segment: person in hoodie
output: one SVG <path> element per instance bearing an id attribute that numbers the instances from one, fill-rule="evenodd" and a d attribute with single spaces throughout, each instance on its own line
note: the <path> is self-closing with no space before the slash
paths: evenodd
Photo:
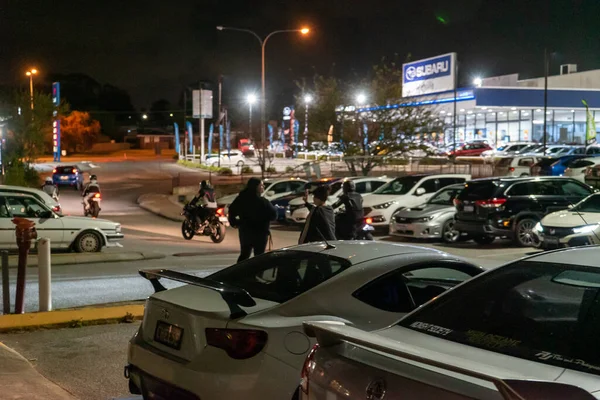
<path id="1" fill-rule="evenodd" d="M 310 211 L 299 240 L 299 244 L 321 241 L 325 241 L 336 240 L 335 233 L 335 220 L 333 208 L 326 204 L 329 193 L 329 188 L 325 186 L 320 186 L 313 191 L 314 205 L 307 202 L 308 192 L 304 196 L 305 205 Z"/>
<path id="2" fill-rule="evenodd" d="M 274 206 L 266 199 L 262 197 L 265 187 L 262 181 L 257 178 L 250 178 L 246 186 L 229 207 L 229 221 L 232 227 L 239 228 L 240 252 L 238 263 L 250 258 L 253 251 L 255 257 L 265 252 L 270 233 L 270 222 L 275 220 L 277 216 L 277 212 Z"/>

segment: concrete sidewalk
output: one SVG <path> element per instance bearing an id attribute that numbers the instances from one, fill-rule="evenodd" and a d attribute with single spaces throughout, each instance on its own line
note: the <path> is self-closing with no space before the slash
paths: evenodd
<path id="1" fill-rule="evenodd" d="M 137 201 L 140 207 L 148 211 L 173 221 L 180 222 L 184 221 L 185 217 L 181 215 L 183 204 L 177 202 L 177 196 L 160 194 L 146 194 L 139 197 Z"/>
<path id="2" fill-rule="evenodd" d="M 66 265 L 85 264 L 106 263 L 130 261 L 151 260 L 165 258 L 165 255 L 157 252 L 147 252 L 132 251 L 128 252 L 110 252 L 88 253 L 55 253 L 51 255 L 51 266 Z M 38 267 L 37 254 L 29 254 L 27 262 L 27 267 Z M 18 264 L 18 255 L 9 255 L 9 268 L 16 268 Z"/>
<path id="3" fill-rule="evenodd" d="M 4 400 L 38 399 L 53 400 L 75 400 L 76 398 L 59 386 L 47 379 L 34 369 L 34 367 L 23 357 L 15 351 L 0 342 L 0 383 L 1 393 L 0 397 Z"/>

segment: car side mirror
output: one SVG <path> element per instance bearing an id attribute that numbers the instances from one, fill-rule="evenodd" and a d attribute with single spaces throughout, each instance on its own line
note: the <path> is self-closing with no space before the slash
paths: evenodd
<path id="1" fill-rule="evenodd" d="M 273 191 L 267 191 L 265 194 L 266 196 L 271 197 L 275 195 L 275 192 Z"/>
<path id="2" fill-rule="evenodd" d="M 418 196 L 424 195 L 426 192 L 426 190 L 424 188 L 420 187 L 421 188 L 417 188 L 416 192 L 414 193 Z"/>
<path id="3" fill-rule="evenodd" d="M 569 204 L 567 207 L 569 208 L 567 209 L 572 209 L 574 207 L 573 204 Z"/>

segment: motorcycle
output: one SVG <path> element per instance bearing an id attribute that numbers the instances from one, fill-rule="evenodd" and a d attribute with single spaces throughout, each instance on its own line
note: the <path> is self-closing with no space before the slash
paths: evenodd
<path id="1" fill-rule="evenodd" d="M 100 203 L 102 200 L 101 193 L 94 193 L 92 197 L 88 198 L 84 198 L 82 202 L 84 210 L 84 216 L 90 216 L 96 219 L 99 215 L 100 210 Z M 86 200 L 88 204 L 86 208 L 86 206 Z"/>
<path id="2" fill-rule="evenodd" d="M 367 240 L 371 241 L 374 240 L 373 233 L 376 229 L 371 225 L 372 223 L 372 218 L 365 218 L 362 226 L 358 231 L 356 235 L 356 240 Z"/>
<path id="3" fill-rule="evenodd" d="M 191 240 L 196 235 L 209 236 L 214 243 L 220 243 L 224 240 L 226 232 L 226 228 L 229 224 L 227 219 L 224 215 L 224 208 L 218 208 L 213 212 L 201 223 L 199 222 L 197 216 L 197 206 L 185 205 L 181 214 L 186 217 L 181 226 L 182 235 L 185 240 Z"/>

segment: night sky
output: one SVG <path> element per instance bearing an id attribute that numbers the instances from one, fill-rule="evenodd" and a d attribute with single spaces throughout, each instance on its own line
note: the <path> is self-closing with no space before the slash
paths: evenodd
<path id="1" fill-rule="evenodd" d="M 272 30 L 310 26 L 313 30 L 308 37 L 288 33 L 273 37 L 267 47 L 267 85 L 270 98 L 277 102 L 291 101 L 295 86 L 294 81 L 304 77 L 310 78 L 314 72 L 327 73 L 332 70 L 341 77 L 364 73 L 383 56 L 412 54 L 413 60 L 456 50 L 460 63 L 460 82 L 467 85 L 475 75 L 488 76 L 517 72 L 523 77 L 540 76 L 543 70 L 543 47 L 559 52 L 555 63 L 577 63 L 580 70 L 600 68 L 600 0 L 505 0 L 421 0 L 417 1 L 299 0 L 196 0 L 148 1 L 126 0 L 76 1 L 0 0 L 0 84 L 26 85 L 25 69 L 34 65 L 44 73 L 84 73 L 103 83 L 109 83 L 129 91 L 136 107 L 149 107 L 153 101 L 163 97 L 175 103 L 184 84 L 200 80 L 215 81 L 219 74 L 225 75 L 225 98 L 234 105 L 250 90 L 260 90 L 260 49 L 255 38 L 241 33 L 216 31 L 216 24 L 250 28 L 262 35 Z"/>

